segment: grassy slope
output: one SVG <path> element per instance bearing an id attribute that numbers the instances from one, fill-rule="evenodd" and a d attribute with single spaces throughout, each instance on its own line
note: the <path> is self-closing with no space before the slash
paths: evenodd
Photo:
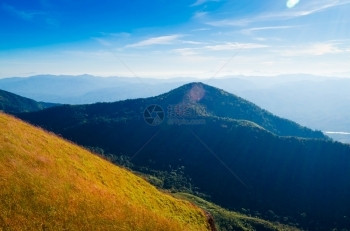
<path id="1" fill-rule="evenodd" d="M 252 231 L 256 230 L 263 231 L 298 231 L 299 229 L 297 228 L 277 223 L 273 223 L 259 218 L 253 217 L 248 216 L 240 213 L 226 210 L 214 204 L 193 195 L 185 193 L 175 193 L 174 195 L 178 198 L 185 199 L 191 201 L 211 214 L 216 222 L 216 227 L 218 231 Z"/>
<path id="2" fill-rule="evenodd" d="M 144 180 L 121 168 L 113 165 L 81 148 L 44 131 L 27 124 L 10 116 L 0 113 L 0 230 L 136 230 L 208 230 L 208 223 L 204 212 L 190 203 L 160 192 Z"/>

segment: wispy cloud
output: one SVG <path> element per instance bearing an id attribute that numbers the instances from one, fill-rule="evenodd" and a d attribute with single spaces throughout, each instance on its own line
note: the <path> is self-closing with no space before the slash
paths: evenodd
<path id="1" fill-rule="evenodd" d="M 91 40 L 93 40 L 97 42 L 101 45 L 103 46 L 110 47 L 114 46 L 118 43 L 117 42 L 123 41 L 127 41 L 130 38 L 131 34 L 124 32 L 117 33 L 113 33 L 99 32 L 100 36 L 98 37 L 91 37 Z"/>
<path id="2" fill-rule="evenodd" d="M 263 44 L 253 43 L 245 43 L 230 42 L 226 43 L 216 44 L 210 45 L 197 47 L 193 47 L 181 48 L 173 49 L 172 52 L 178 54 L 182 56 L 193 56 L 202 54 L 204 55 L 208 55 L 208 51 L 216 52 L 217 51 L 224 51 L 241 50 L 246 49 L 244 50 L 251 49 L 256 49 L 267 48 L 268 46 Z"/>
<path id="3" fill-rule="evenodd" d="M 312 44 L 308 46 L 293 47 L 289 49 L 282 51 L 283 52 L 279 51 L 284 56 L 320 56 L 330 54 L 337 54 L 346 52 L 346 50 L 342 49 L 338 46 L 339 44 L 331 42 L 328 42 L 324 43 L 318 43 Z"/>
<path id="4" fill-rule="evenodd" d="M 109 41 L 109 40 L 101 38 L 94 38 L 92 39 L 98 42 L 98 43 L 104 46 L 112 46 L 113 45 L 112 42 Z"/>
<path id="5" fill-rule="evenodd" d="M 267 27 L 259 27 L 249 28 L 241 30 L 242 33 L 245 34 L 252 34 L 254 32 L 258 31 L 275 30 L 282 30 L 296 28 L 301 26 L 269 26 Z"/>
<path id="6" fill-rule="evenodd" d="M 2 9 L 24 20 L 31 20 L 36 16 L 41 15 L 45 15 L 45 13 L 40 11 L 26 11 L 17 9 L 14 7 L 5 3 L 2 4 Z"/>
<path id="7" fill-rule="evenodd" d="M 205 18 L 206 15 L 207 17 L 208 13 L 209 12 L 201 11 L 197 11 L 199 12 L 195 12 L 193 16 L 194 19 L 200 19 Z"/>
<path id="8" fill-rule="evenodd" d="M 194 7 L 195 6 L 199 6 L 208 2 L 218 2 L 221 0 L 195 0 L 197 1 L 190 5 L 190 6 Z"/>
<path id="9" fill-rule="evenodd" d="M 325 0 L 323 1 L 315 1 L 311 3 L 306 4 L 302 7 L 295 9 L 284 10 L 281 12 L 270 12 L 258 15 L 254 17 L 246 18 L 231 19 L 217 20 L 212 20 L 205 23 L 208 25 L 219 27 L 223 27 L 236 26 L 241 27 L 246 26 L 252 23 L 265 21 L 269 21 L 284 20 L 301 17 L 306 16 L 325 11 L 329 9 L 346 5 L 350 5 L 350 0 Z"/>
<path id="10" fill-rule="evenodd" d="M 226 43 L 220 44 L 207 46 L 203 47 L 209 50 L 215 51 L 232 50 L 249 49 L 265 48 L 268 47 L 267 45 L 254 43 L 232 43 L 228 42 L 230 43 Z"/>
<path id="11" fill-rule="evenodd" d="M 245 26 L 258 19 L 254 19 L 254 21 L 251 17 L 251 19 L 230 19 L 218 20 L 214 20 L 206 22 L 206 24 L 211 26 L 218 27 L 234 26 L 238 26 L 240 27 Z"/>
<path id="12" fill-rule="evenodd" d="M 202 45 L 206 43 L 204 42 L 194 41 L 190 40 L 180 40 L 180 42 L 184 44 L 197 45 Z"/>
<path id="13" fill-rule="evenodd" d="M 127 45 L 126 47 L 142 47 L 156 45 L 162 45 L 171 44 L 178 40 L 183 35 L 176 34 L 175 35 L 171 35 L 155 37 L 151 38 L 135 43 Z"/>
<path id="14" fill-rule="evenodd" d="M 301 26 L 267 26 L 265 27 L 257 27 L 249 28 L 241 30 L 241 33 L 249 35 L 250 34 L 252 34 L 257 31 L 261 31 L 274 30 L 283 30 L 295 28 L 299 27 Z"/>
<path id="15" fill-rule="evenodd" d="M 327 9 L 341 6 L 345 5 L 350 4 L 350 1 L 348 0 L 341 0 L 343 1 L 337 0 L 329 0 L 323 3 L 324 4 L 318 2 L 313 4 L 310 4 L 307 8 L 303 10 L 295 11 L 285 15 L 287 17 L 296 17 L 305 16 L 320 12 L 327 10 Z"/>
<path id="16" fill-rule="evenodd" d="M 197 54 L 196 49 L 192 48 L 177 48 L 179 49 L 174 49 L 172 50 L 173 52 L 182 56 L 191 56 L 198 55 L 198 52 Z"/>
<path id="17" fill-rule="evenodd" d="M 203 31 L 209 31 L 212 29 L 208 28 L 199 28 L 191 30 L 194 32 Z"/>

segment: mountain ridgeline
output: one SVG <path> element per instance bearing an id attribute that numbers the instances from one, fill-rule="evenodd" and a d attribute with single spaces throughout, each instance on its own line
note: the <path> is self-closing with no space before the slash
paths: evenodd
<path id="1" fill-rule="evenodd" d="M 169 81 L 163 81 L 155 79 L 146 79 L 132 78 L 114 77 L 104 78 L 88 75 L 71 76 L 61 75 L 57 76 L 53 75 L 40 75 L 23 78 L 17 77 L 0 79 L 0 88 L 7 91 L 39 101 L 50 102 L 64 104 L 87 104 L 99 102 L 111 102 L 119 100 L 142 97 L 154 96 L 174 88 L 182 85 L 184 81 L 173 80 Z"/>
<path id="2" fill-rule="evenodd" d="M 246 100 L 237 96 L 216 88 L 200 83 L 190 83 L 162 95 L 150 99 L 153 103 L 158 104 L 165 108 L 170 105 L 187 104 L 195 104 L 203 110 L 207 116 L 214 117 L 227 118 L 250 121 L 277 135 L 284 136 L 295 136 L 309 138 L 326 138 L 321 131 L 313 131 L 310 129 L 301 126 L 289 120 L 278 117 Z"/>
<path id="3" fill-rule="evenodd" d="M 57 104 L 40 102 L 37 102 L 28 98 L 22 97 L 12 93 L 6 91 L 0 90 L 0 110 L 9 113 L 15 113 L 28 112 L 37 111 L 54 106 L 57 106 Z"/>
<path id="4" fill-rule="evenodd" d="M 327 77 L 298 74 L 299 75 L 284 75 L 272 77 L 235 76 L 222 78 L 202 79 L 204 83 L 217 87 L 246 99 L 276 115 L 296 122 L 307 127 L 328 132 L 327 135 L 338 141 L 350 143 L 350 123 L 348 119 L 350 115 L 350 80 L 346 78 Z M 66 104 L 88 104 L 100 102 L 113 102 L 121 100 L 155 96 L 171 90 L 193 80 L 186 78 L 161 79 L 143 78 L 132 78 L 114 77 L 104 78 L 88 75 L 71 76 L 63 75 L 40 75 L 23 78 L 16 77 L 0 79 L 0 89 L 39 101 Z"/>
<path id="5" fill-rule="evenodd" d="M 314 131 L 287 120 L 278 117 L 238 97 L 218 89 L 199 83 L 191 83 L 156 97 L 117 102 L 75 106 L 60 106 L 37 112 L 17 114 L 20 118 L 54 132 L 81 145 L 96 148 L 113 157 L 127 159 L 134 168 L 141 171 L 147 169 L 170 172 L 180 168 L 184 178 L 188 179 L 188 187 L 200 193 L 206 194 L 212 201 L 224 207 L 239 210 L 243 208 L 255 211 L 262 216 L 271 218 L 271 214 L 284 220 L 311 230 L 329 230 L 333 228 L 345 228 L 350 226 L 350 180 L 350 146 L 334 142 L 318 131 Z M 149 126 L 150 121 L 143 116 L 155 118 L 153 126 Z"/>
<path id="6" fill-rule="evenodd" d="M 165 110 L 170 106 L 181 105 L 187 108 L 191 106 L 195 113 L 200 113 L 201 116 L 226 118 L 250 121 L 277 135 L 284 136 L 293 136 L 309 138 L 326 138 L 323 133 L 319 131 L 315 131 L 299 125 L 291 121 L 278 117 L 239 97 L 216 88 L 199 83 L 192 83 L 183 86 L 159 96 L 143 99 L 129 100 L 112 103 L 99 103 L 90 105 L 68 106 L 59 107 L 54 109 L 38 113 L 39 117 L 45 114 L 52 114 L 52 116 L 58 112 L 57 116 L 69 116 L 75 113 L 77 120 L 80 115 L 86 119 L 90 119 L 94 117 L 113 118 L 113 117 L 129 119 L 131 117 L 139 117 L 147 105 L 158 104 Z M 52 119 L 47 118 L 47 123 L 63 128 L 56 120 L 48 121 Z M 72 122 L 71 119 L 65 121 L 68 123 Z M 60 112 L 67 112 L 62 114 Z M 196 99 L 195 97 L 201 97 Z"/>

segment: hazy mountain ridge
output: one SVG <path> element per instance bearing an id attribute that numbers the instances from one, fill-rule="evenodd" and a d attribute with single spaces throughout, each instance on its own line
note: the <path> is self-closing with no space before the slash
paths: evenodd
<path id="1" fill-rule="evenodd" d="M 21 118 L 55 132 L 81 145 L 102 148 L 105 153 L 117 156 L 126 155 L 135 166 L 167 171 L 183 166 L 185 176 L 189 178 L 194 187 L 211 196 L 213 201 L 225 207 L 237 209 L 248 208 L 263 213 L 270 210 L 312 230 L 327 230 L 334 227 L 343 228 L 350 224 L 348 217 L 350 205 L 347 199 L 350 194 L 349 178 L 350 174 L 350 146 L 322 139 L 305 139 L 294 137 L 279 137 L 249 121 L 233 119 L 227 113 L 227 118 L 219 117 L 222 107 L 229 107 L 229 103 L 220 107 L 220 103 L 236 102 L 238 113 L 242 105 L 242 112 L 253 105 L 218 89 L 196 83 L 187 85 L 156 97 L 146 99 L 130 100 L 113 103 L 102 103 L 90 105 L 56 107 L 39 112 L 19 115 Z M 159 126 L 149 126 L 143 119 L 143 112 L 148 105 L 157 104 L 165 108 L 170 105 L 183 105 L 190 108 L 205 106 L 206 111 L 195 118 L 184 116 L 185 119 L 202 119 L 203 125 L 183 126 L 167 124 L 167 119 Z M 254 114 L 268 113 L 260 109 L 250 111 Z M 303 217 L 299 214 L 307 214 L 307 219 Z M 227 98 L 227 102 L 220 97 Z"/>
<path id="2" fill-rule="evenodd" d="M 281 117 L 289 119 L 313 129 L 335 132 L 345 132 L 350 133 L 350 126 L 349 122 L 350 114 L 350 79 L 346 78 L 327 77 L 303 75 L 291 75 L 289 76 L 267 77 L 243 77 L 209 80 L 208 83 L 238 95 Z M 338 135 L 327 134 L 338 141 L 350 143 L 350 135 L 346 134 Z"/>
<path id="3" fill-rule="evenodd" d="M 110 102 L 127 99 L 154 96 L 169 90 L 177 86 L 186 81 L 163 81 L 154 79 L 140 78 L 134 78 L 112 77 L 105 78 L 88 75 L 73 76 L 65 75 L 60 76 L 50 75 L 40 75 L 24 78 L 17 77 L 0 79 L 0 89 L 6 90 L 38 101 L 44 101 L 65 104 L 84 104 L 100 102 Z M 174 85 L 173 82 L 181 82 L 179 83 Z M 157 87 L 153 87 L 155 83 Z"/>

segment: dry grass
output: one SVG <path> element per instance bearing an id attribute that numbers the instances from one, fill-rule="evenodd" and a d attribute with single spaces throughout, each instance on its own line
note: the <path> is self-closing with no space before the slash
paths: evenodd
<path id="1" fill-rule="evenodd" d="M 141 178 L 96 156 L 81 148 L 44 131 L 27 124 L 10 116 L 0 113 L 0 230 L 134 230 L 148 230 L 152 231 L 161 230 L 209 230 L 204 212 L 187 201 L 176 199 L 159 191 Z"/>

